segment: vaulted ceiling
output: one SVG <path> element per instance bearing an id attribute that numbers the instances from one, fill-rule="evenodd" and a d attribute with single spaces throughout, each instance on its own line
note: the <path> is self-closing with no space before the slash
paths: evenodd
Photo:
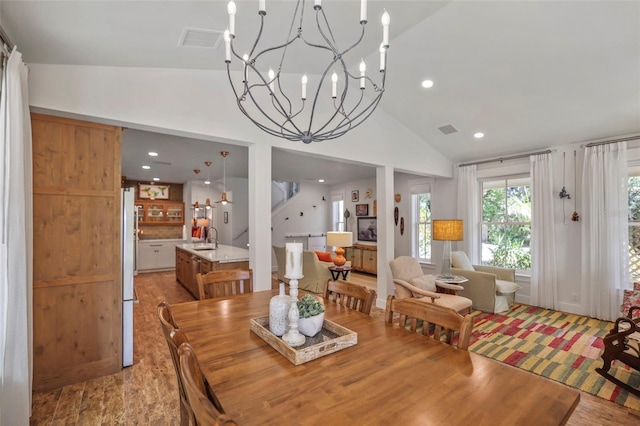
<path id="1" fill-rule="evenodd" d="M 500 156 L 566 144 L 640 134 L 640 1 L 435 1 L 369 0 L 367 35 L 356 57 L 374 57 L 381 38 L 379 18 L 385 8 L 391 16 L 391 34 L 386 91 L 379 106 L 429 144 L 455 162 Z M 178 43 L 185 28 L 213 30 L 213 42 L 227 26 L 226 0 L 199 1 L 20 1 L 0 0 L 0 22 L 28 63 L 139 67 L 187 68 L 220 70 L 224 68 L 224 48 L 178 47 Z M 358 36 L 360 1 L 326 0 L 322 3 L 337 40 L 351 41 Z M 287 30 L 295 1 L 267 1 L 266 39 L 281 41 L 284 35 L 275 35 L 275 30 Z M 258 22 L 257 0 L 237 1 L 237 44 L 245 34 L 255 35 Z M 126 153 L 125 164 L 141 164 L 134 151 L 146 156 L 145 148 Z M 291 72 L 308 72 L 313 60 L 301 60 Z M 193 151 L 193 161 L 203 162 L 202 152 Z M 427 78 L 435 83 L 429 90 L 420 85 Z M 445 126 L 456 131 L 446 135 L 439 128 Z M 473 138 L 475 132 L 485 133 L 482 139 Z"/>

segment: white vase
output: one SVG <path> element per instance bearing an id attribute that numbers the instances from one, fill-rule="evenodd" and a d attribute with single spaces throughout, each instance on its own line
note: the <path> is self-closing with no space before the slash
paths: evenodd
<path id="1" fill-rule="evenodd" d="M 298 323 L 298 329 L 300 333 L 306 336 L 311 337 L 315 336 L 322 328 L 324 320 L 324 311 L 323 313 L 307 318 L 299 318 Z"/>
<path id="2" fill-rule="evenodd" d="M 279 295 L 272 297 L 269 304 L 269 328 L 272 333 L 277 336 L 281 336 L 285 334 L 288 326 L 288 317 L 287 317 L 291 302 L 291 298 L 285 294 L 284 283 L 280 283 Z"/>

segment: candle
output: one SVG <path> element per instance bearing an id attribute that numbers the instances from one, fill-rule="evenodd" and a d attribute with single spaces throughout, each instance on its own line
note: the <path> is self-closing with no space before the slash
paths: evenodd
<path id="1" fill-rule="evenodd" d="M 360 88 L 363 89 L 365 88 L 365 83 L 366 79 L 365 78 L 366 64 L 362 58 L 361 61 L 359 68 L 360 72 L 361 79 L 360 77 Z"/>
<path id="2" fill-rule="evenodd" d="M 381 72 L 385 70 L 385 48 L 383 44 L 381 43 L 379 51 L 380 51 L 380 70 Z"/>
<path id="3" fill-rule="evenodd" d="M 229 63 L 231 58 L 231 54 L 230 39 L 229 31 L 228 29 L 224 31 L 224 35 L 223 36 L 225 44 L 225 62 Z"/>
<path id="4" fill-rule="evenodd" d="M 318 9 L 321 8 L 321 0 L 315 0 L 314 5 L 314 9 Z"/>
<path id="5" fill-rule="evenodd" d="M 263 13 L 266 14 L 266 0 L 259 0 L 259 13 L 261 12 L 265 12 Z"/>
<path id="6" fill-rule="evenodd" d="M 389 14 L 385 11 L 382 16 L 383 34 L 383 40 L 382 42 L 385 48 L 389 46 L 389 28 L 390 18 Z"/>
<path id="7" fill-rule="evenodd" d="M 268 76 L 270 80 L 269 82 L 269 86 L 272 92 L 275 90 L 275 75 L 274 71 L 270 68 L 268 72 Z"/>
<path id="8" fill-rule="evenodd" d="M 229 32 L 230 36 L 235 36 L 235 22 L 236 6 L 234 1 L 230 0 L 228 4 L 229 24 Z"/>
<path id="9" fill-rule="evenodd" d="M 248 82 L 248 61 L 249 59 L 248 54 L 245 53 L 243 56 L 244 66 L 244 78 L 243 82 L 245 83 Z"/>
<path id="10" fill-rule="evenodd" d="M 285 270 L 287 278 L 303 278 L 302 269 L 302 254 L 303 250 L 302 243 L 286 243 L 286 265 Z"/>
<path id="11" fill-rule="evenodd" d="M 336 73 L 334 71 L 331 78 L 332 82 L 332 98 L 334 98 L 334 100 L 337 96 L 337 85 L 338 77 Z"/>
<path id="12" fill-rule="evenodd" d="M 366 22 L 367 20 L 367 0 L 361 0 L 361 5 L 360 22 Z"/>
<path id="13" fill-rule="evenodd" d="M 302 94 L 301 98 L 302 100 L 306 100 L 307 96 L 307 86 L 308 78 L 306 74 L 305 73 L 302 77 L 301 81 L 302 85 Z"/>

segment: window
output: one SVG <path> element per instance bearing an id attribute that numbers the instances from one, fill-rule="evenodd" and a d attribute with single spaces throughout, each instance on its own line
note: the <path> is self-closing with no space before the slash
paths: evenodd
<path id="1" fill-rule="evenodd" d="M 412 255 L 419 260 L 427 261 L 431 261 L 431 207 L 430 192 L 422 193 L 412 194 Z"/>
<path id="2" fill-rule="evenodd" d="M 629 212 L 628 216 L 629 234 L 629 276 L 632 281 L 637 281 L 640 276 L 640 176 L 630 176 L 628 180 L 628 188 Z"/>
<path id="3" fill-rule="evenodd" d="M 531 203 L 530 178 L 526 176 L 511 177 L 486 180 L 482 182 L 482 189 L 481 260 L 483 264 L 512 268 L 521 271 L 527 271 L 531 269 L 530 243 L 531 231 Z"/>
<path id="4" fill-rule="evenodd" d="M 333 193 L 332 196 L 332 231 L 346 231 L 345 227 L 344 216 L 343 212 L 344 208 L 343 193 Z"/>

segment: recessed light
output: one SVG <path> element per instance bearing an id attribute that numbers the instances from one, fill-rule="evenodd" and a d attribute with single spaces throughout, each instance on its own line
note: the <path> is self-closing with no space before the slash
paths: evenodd
<path id="1" fill-rule="evenodd" d="M 143 165 L 142 168 L 146 170 L 149 170 L 151 167 L 147 165 Z"/>
<path id="2" fill-rule="evenodd" d="M 320 183 L 324 183 L 326 181 L 323 179 L 318 179 L 319 184 Z"/>
<path id="3" fill-rule="evenodd" d="M 423 88 L 430 88 L 434 85 L 433 81 L 429 80 L 424 80 L 421 84 Z"/>
<path id="4" fill-rule="evenodd" d="M 158 153 L 156 152 L 148 152 L 148 155 L 153 157 L 157 157 L 158 155 Z"/>
<path id="5" fill-rule="evenodd" d="M 155 178 L 154 176 L 153 181 L 160 181 L 160 178 L 156 177 Z"/>
<path id="6" fill-rule="evenodd" d="M 205 180 L 204 183 L 206 185 L 210 185 L 211 182 L 207 180 Z"/>
<path id="7" fill-rule="evenodd" d="M 475 134 L 474 132 L 474 138 L 479 139 L 483 138 L 484 137 L 484 133 L 480 132 L 476 132 Z"/>

